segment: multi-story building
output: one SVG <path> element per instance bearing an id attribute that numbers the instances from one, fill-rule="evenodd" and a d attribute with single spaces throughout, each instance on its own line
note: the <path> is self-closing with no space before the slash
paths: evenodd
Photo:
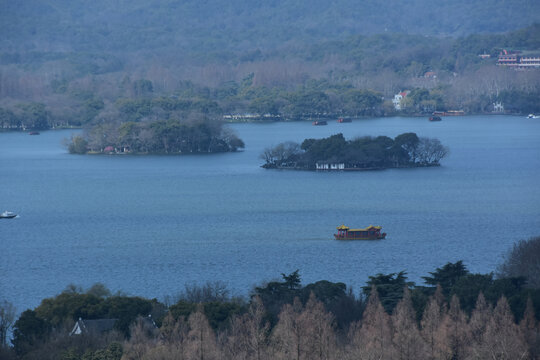
<path id="1" fill-rule="evenodd" d="M 517 69 L 540 68 L 540 55 L 520 55 L 520 52 L 513 52 L 511 53 L 504 49 L 500 54 L 498 58 L 497 65 L 506 66 Z"/>

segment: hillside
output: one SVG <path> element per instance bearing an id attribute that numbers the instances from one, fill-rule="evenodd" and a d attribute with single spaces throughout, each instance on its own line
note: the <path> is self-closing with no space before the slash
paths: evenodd
<path id="1" fill-rule="evenodd" d="M 380 2 L 343 0 L 302 2 L 288 1 L 249 2 L 237 0 L 222 2 L 214 0 L 202 1 L 74 1 L 62 0 L 13 2 L 0 0 L 0 127 L 5 129 L 42 128 L 111 122 L 201 119 L 201 115 L 213 119 L 229 114 L 252 112 L 271 115 L 275 118 L 308 118 L 322 114 L 329 116 L 382 116 L 395 114 L 390 99 L 405 88 L 413 90 L 407 114 L 416 114 L 448 109 L 462 109 L 469 113 L 491 112 L 495 101 L 503 101 L 511 112 L 539 112 L 540 71 L 517 72 L 496 66 L 496 57 L 502 49 L 540 52 L 540 24 L 540 6 L 539 2 L 527 1 L 517 4 L 491 1 L 429 2 L 425 0 Z M 491 59 L 481 59 L 477 54 L 491 54 Z"/>
<path id="2" fill-rule="evenodd" d="M 287 44 L 301 44 L 341 38 L 357 34 L 396 33 L 458 37 L 476 33 L 500 33 L 518 29 L 540 21 L 540 3 L 536 1 L 456 0 L 431 1 L 427 0 L 397 1 L 314 0 L 310 1 L 278 0 L 264 1 L 231 0 L 227 1 L 170 0 L 158 1 L 96 0 L 91 2 L 79 0 L 30 0 L 22 2 L 2 0 L 0 4 L 0 48 L 4 51 L 53 51 L 118 52 L 165 49 L 181 56 L 191 53 L 218 49 L 236 51 L 258 48 L 269 49 Z"/>

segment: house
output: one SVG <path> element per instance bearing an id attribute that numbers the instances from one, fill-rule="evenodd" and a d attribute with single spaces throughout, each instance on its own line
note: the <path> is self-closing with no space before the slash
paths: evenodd
<path id="1" fill-rule="evenodd" d="M 493 112 L 498 113 L 503 113 L 504 111 L 504 107 L 501 102 L 495 102 L 497 103 L 493 103 Z"/>
<path id="2" fill-rule="evenodd" d="M 344 170 L 345 168 L 345 164 L 343 163 L 335 163 L 321 162 L 317 162 L 316 165 L 316 170 L 319 171 L 339 170 Z"/>
<path id="3" fill-rule="evenodd" d="M 70 333 L 70 336 L 76 335 L 80 335 L 101 334 L 113 330 L 116 323 L 119 319 L 98 319 L 84 320 L 81 318 L 78 319 Z M 142 322 L 144 326 L 153 329 L 157 328 L 157 327 L 150 314 L 146 317 L 141 316 L 136 320 Z"/>
<path id="4" fill-rule="evenodd" d="M 437 77 L 436 73 L 433 71 L 429 71 L 424 74 L 424 78 L 431 79 L 436 79 Z"/>
<path id="5" fill-rule="evenodd" d="M 70 331 L 70 336 L 77 335 L 100 334 L 109 331 L 113 329 L 115 324 L 118 319 L 100 319 L 84 320 L 81 317 L 75 324 L 71 332 Z"/>
<path id="6" fill-rule="evenodd" d="M 402 110 L 402 107 L 401 100 L 406 97 L 409 93 L 411 91 L 407 90 L 406 90 L 395 95 L 392 101 L 394 106 L 395 110 Z"/>
<path id="7" fill-rule="evenodd" d="M 499 55 L 497 65 L 501 66 L 505 66 L 516 69 L 523 69 L 540 68 L 540 55 L 532 55 L 534 54 L 526 55 L 521 55 L 521 51 L 512 51 L 503 50 Z"/>

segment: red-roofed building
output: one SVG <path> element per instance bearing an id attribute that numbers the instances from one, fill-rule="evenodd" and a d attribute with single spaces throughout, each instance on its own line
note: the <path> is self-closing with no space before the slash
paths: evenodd
<path id="1" fill-rule="evenodd" d="M 401 100 L 406 97 L 409 93 L 411 91 L 407 90 L 406 90 L 395 95 L 393 100 L 392 100 L 395 110 L 401 110 L 402 108 Z"/>

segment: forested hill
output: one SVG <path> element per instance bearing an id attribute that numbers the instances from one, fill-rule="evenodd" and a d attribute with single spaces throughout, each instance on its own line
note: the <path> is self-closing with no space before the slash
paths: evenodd
<path id="1" fill-rule="evenodd" d="M 361 34 L 366 35 L 385 32 L 429 35 L 460 36 L 476 33 L 500 33 L 524 27 L 540 21 L 540 2 L 535 0 L 511 1 L 485 0 L 413 0 L 409 1 L 347 0 L 268 0 L 264 1 L 232 0 L 150 0 L 28 0 L 22 1 L 0 0 L 0 48 L 6 52 L 21 51 L 132 51 L 166 49 L 175 49 L 178 54 L 219 48 L 234 51 L 258 48 L 267 49 L 287 44 L 312 43 Z"/>

